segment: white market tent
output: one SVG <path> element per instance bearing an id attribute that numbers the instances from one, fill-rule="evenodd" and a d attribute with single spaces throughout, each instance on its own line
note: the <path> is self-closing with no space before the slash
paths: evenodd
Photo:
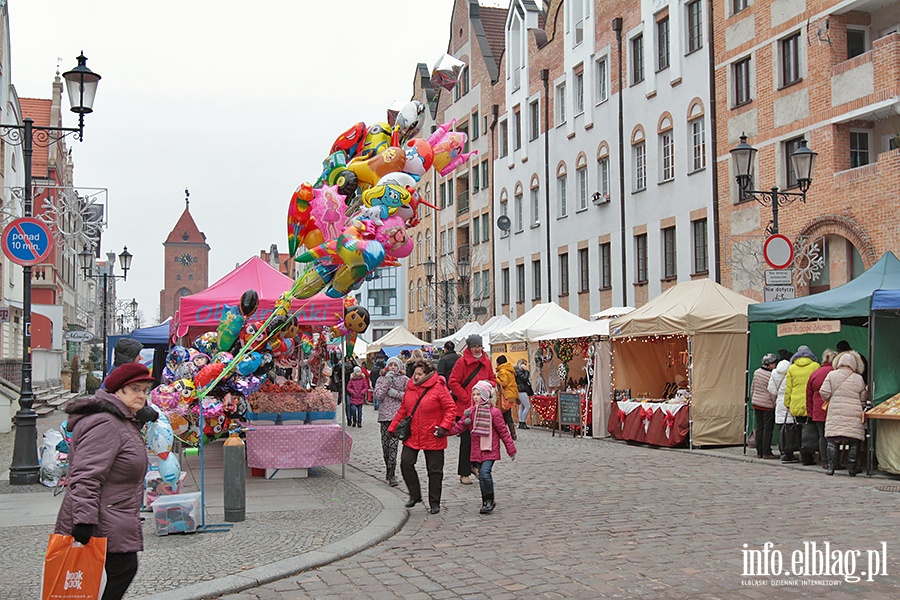
<path id="1" fill-rule="evenodd" d="M 591 320 L 610 319 L 627 314 L 635 310 L 634 307 L 626 306 L 614 306 L 591 315 Z"/>
<path id="2" fill-rule="evenodd" d="M 632 389 L 633 393 L 648 392 L 655 394 L 678 374 L 686 374 L 692 394 L 691 409 L 691 446 L 740 444 L 743 439 L 743 421 L 747 352 L 748 307 L 757 302 L 707 279 L 702 279 L 678 284 L 635 311 L 611 321 L 610 325 L 613 353 L 613 389 Z"/>
<path id="3" fill-rule="evenodd" d="M 429 343 L 417 337 L 401 324 L 390 331 L 382 337 L 368 345 L 367 351 L 371 353 L 385 348 L 402 346 L 419 347 Z"/>
<path id="4" fill-rule="evenodd" d="M 494 316 L 490 319 L 482 326 L 478 332 L 483 338 L 483 345 L 486 350 L 490 350 L 491 337 L 494 332 L 507 326 L 512 322 L 507 316 L 502 314 Z"/>
<path id="5" fill-rule="evenodd" d="M 552 302 L 536 305 L 520 317 L 504 327 L 490 333 L 490 344 L 534 341 L 540 337 L 570 328 L 588 327 L 590 322 L 562 308 L 557 303 Z"/>
<path id="6" fill-rule="evenodd" d="M 480 334 L 483 338 L 483 347 L 489 351 L 490 347 L 490 333 L 511 323 L 511 320 L 505 315 L 498 315 L 491 318 L 483 324 L 479 324 L 477 321 L 468 322 L 454 334 L 434 340 L 433 345 L 442 347 L 445 342 L 452 341 L 458 351 L 464 350 L 465 342 L 469 335 L 474 334 Z"/>
<path id="7" fill-rule="evenodd" d="M 466 323 L 458 330 L 452 334 L 441 338 L 436 339 L 431 343 L 436 347 L 441 347 L 448 341 L 452 341 L 457 349 L 464 343 L 468 335 L 478 332 L 482 326 L 476 321 L 471 321 Z"/>

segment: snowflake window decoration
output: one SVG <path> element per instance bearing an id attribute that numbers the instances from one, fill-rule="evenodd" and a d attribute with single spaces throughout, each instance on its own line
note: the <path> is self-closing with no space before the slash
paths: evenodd
<path id="1" fill-rule="evenodd" d="M 762 253 L 762 238 L 755 237 L 733 242 L 731 255 L 728 261 L 732 269 L 733 278 L 736 284 L 744 283 L 746 289 L 756 288 L 762 285 L 764 280 L 764 269 L 767 268 Z"/>
<path id="2" fill-rule="evenodd" d="M 816 239 L 811 238 L 807 236 L 801 236 L 794 244 L 794 260 L 793 265 L 795 281 L 801 285 L 810 282 L 819 280 L 825 265 L 825 261 L 821 246 Z"/>

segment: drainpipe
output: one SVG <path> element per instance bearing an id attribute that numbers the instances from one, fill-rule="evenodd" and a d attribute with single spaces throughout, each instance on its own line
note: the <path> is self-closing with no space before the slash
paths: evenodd
<path id="1" fill-rule="evenodd" d="M 715 283 L 721 283 L 720 249 L 719 202 L 717 164 L 717 120 L 715 74 L 714 28 L 713 23 L 713 0 L 706 2 L 708 16 L 707 20 L 708 26 L 709 47 L 708 51 L 709 61 L 709 74 L 708 78 L 710 99 L 709 113 L 710 117 L 710 150 L 709 155 L 712 159 L 711 171 L 712 200 L 714 251 L 714 279 Z"/>
<path id="2" fill-rule="evenodd" d="M 549 69 L 541 69 L 541 76 L 544 86 L 544 117 L 545 131 L 544 135 L 545 165 L 545 199 L 546 221 L 547 281 L 547 294 L 548 302 L 552 302 L 552 279 L 551 256 L 551 245 L 550 222 L 551 217 L 550 208 L 550 181 L 549 148 Z"/>
<path id="3" fill-rule="evenodd" d="M 493 273 L 491 277 L 494 289 L 493 300 L 492 316 L 496 316 L 499 307 L 497 290 L 500 289 L 495 278 L 501 271 L 499 265 L 495 265 L 496 257 L 496 243 L 497 233 L 494 229 L 494 225 L 493 214 L 495 214 L 493 188 L 494 190 L 493 171 L 489 175 L 490 212 L 488 217 L 492 225 L 491 246 L 491 261 Z M 496 146 L 496 125 L 498 121 L 499 111 L 499 105 L 492 105 L 492 120 L 489 126 L 491 132 L 490 143 L 490 159 L 488 162 L 490 171 L 494 161 Z"/>
<path id="4" fill-rule="evenodd" d="M 624 143 L 623 70 L 623 43 L 622 38 L 623 20 L 620 16 L 612 20 L 612 28 L 616 33 L 618 57 L 618 119 L 619 173 L 620 216 L 621 238 L 621 258 L 622 306 L 628 306 L 627 290 L 626 231 L 625 200 L 625 176 Z"/>

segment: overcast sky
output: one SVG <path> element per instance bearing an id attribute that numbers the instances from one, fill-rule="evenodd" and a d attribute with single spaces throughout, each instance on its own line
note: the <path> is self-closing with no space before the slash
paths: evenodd
<path id="1" fill-rule="evenodd" d="M 85 141 L 72 143 L 76 186 L 108 188 L 108 223 L 101 250 L 119 253 L 125 244 L 135 257 L 127 281 L 118 283 L 118 298 L 137 298 L 147 326 L 158 321 L 159 292 L 163 285 L 163 242 L 184 209 L 184 188 L 191 189 L 191 213 L 210 245 L 210 284 L 245 260 L 274 243 L 287 252 L 286 217 L 289 198 L 301 181 L 314 181 L 335 138 L 353 123 L 383 121 L 391 103 L 410 100 L 418 62 L 431 66 L 447 50 L 452 0 L 259 0 L 255 2 L 187 0 L 147 2 L 115 0 L 8 0 L 12 70 L 9 75 L 20 97 L 50 98 L 54 73 L 72 69 L 81 50 L 88 58 L 88 66 L 102 76 L 92 114 L 85 116 Z M 66 127 L 78 124 L 64 94 Z"/>

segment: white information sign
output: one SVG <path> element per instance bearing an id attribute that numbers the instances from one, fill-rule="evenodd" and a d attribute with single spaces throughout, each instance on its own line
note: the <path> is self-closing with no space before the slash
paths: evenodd
<path id="1" fill-rule="evenodd" d="M 766 285 L 764 288 L 764 302 L 770 302 L 782 300 L 795 299 L 795 286 L 791 285 Z"/>
<path id="2" fill-rule="evenodd" d="M 765 285 L 774 286 L 783 286 L 792 284 L 792 269 L 780 269 L 778 270 L 767 270 L 764 272 L 765 276 Z"/>

